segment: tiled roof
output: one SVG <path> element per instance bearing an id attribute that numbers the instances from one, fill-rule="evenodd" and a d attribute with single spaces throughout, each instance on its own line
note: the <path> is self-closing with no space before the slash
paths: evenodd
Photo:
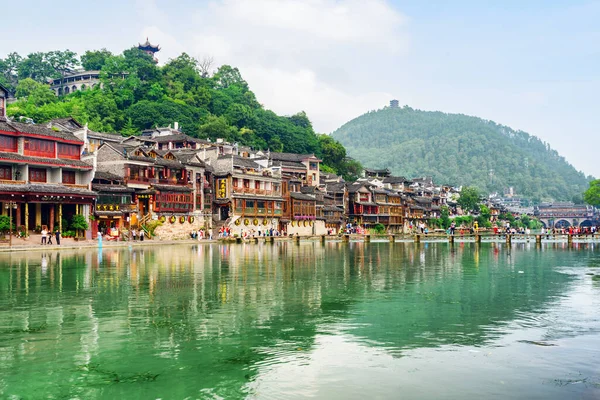
<path id="1" fill-rule="evenodd" d="M 113 181 L 123 181 L 123 177 L 121 177 L 115 174 L 108 172 L 100 171 L 96 170 L 95 172 L 94 179 L 106 180 Z"/>
<path id="2" fill-rule="evenodd" d="M 280 165 L 281 167 L 293 168 L 302 170 L 306 170 L 306 166 L 300 162 L 288 161 L 277 161 L 272 164 L 276 166 Z"/>
<path id="3" fill-rule="evenodd" d="M 80 160 L 76 160 L 57 158 L 48 158 L 28 156 L 24 156 L 17 153 L 5 152 L 0 152 L 0 160 L 8 160 L 19 163 L 24 163 L 36 165 L 54 165 L 71 167 L 79 169 L 91 169 L 94 167 L 92 165 L 86 162 Z"/>
<path id="4" fill-rule="evenodd" d="M 96 197 L 96 193 L 87 189 L 59 184 L 0 184 L 0 192 L 17 192 L 25 194 L 37 194 L 48 193 L 62 195 L 73 195 L 90 197 L 89 196 Z"/>
<path id="5" fill-rule="evenodd" d="M 0 130 L 11 132 L 19 132 L 28 134 L 32 134 L 55 138 L 59 139 L 66 140 L 73 142 L 83 143 L 80 139 L 76 137 L 73 133 L 65 131 L 55 131 L 46 127 L 43 125 L 31 124 L 27 124 L 9 121 L 0 121 Z"/>
<path id="6" fill-rule="evenodd" d="M 118 133 L 106 133 L 102 132 L 88 131 L 87 134 L 88 138 L 98 138 L 117 142 L 119 143 L 125 139 L 125 137 L 124 137 Z"/>
<path id="7" fill-rule="evenodd" d="M 181 168 L 183 164 L 179 161 L 160 158 L 157 158 L 153 160 L 155 160 L 155 164 L 158 165 L 163 166 L 177 168 Z"/>
<path id="8" fill-rule="evenodd" d="M 409 182 L 405 177 L 401 177 L 389 176 L 390 177 L 386 177 L 383 179 L 383 183 L 387 183 L 394 184 L 400 183 Z"/>
<path id="9" fill-rule="evenodd" d="M 157 190 L 165 192 L 165 191 L 176 192 L 192 192 L 193 190 L 191 187 L 178 185 L 171 185 L 153 184 L 152 187 Z"/>
<path id="10" fill-rule="evenodd" d="M 305 154 L 285 153 L 274 152 L 270 153 L 270 155 L 271 160 L 283 161 L 300 162 L 307 159 L 312 158 L 316 158 L 314 154 Z"/>
<path id="11" fill-rule="evenodd" d="M 97 184 L 92 184 L 92 188 L 94 191 L 103 192 L 127 193 L 131 193 L 135 192 L 135 189 L 122 185 Z"/>
<path id="12" fill-rule="evenodd" d="M 311 201 L 315 201 L 317 200 L 313 197 L 302 193 L 294 192 L 290 192 L 290 197 L 294 199 L 300 200 Z"/>

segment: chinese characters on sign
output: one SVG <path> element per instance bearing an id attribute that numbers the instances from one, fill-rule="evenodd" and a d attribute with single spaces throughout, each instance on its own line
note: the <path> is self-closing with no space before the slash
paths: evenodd
<path id="1" fill-rule="evenodd" d="M 226 196 L 226 179 L 218 179 L 217 182 L 217 198 L 225 198 Z"/>
<path id="2" fill-rule="evenodd" d="M 118 211 L 120 210 L 120 206 L 119 205 L 107 204 L 97 204 L 96 206 L 96 210 L 99 211 Z"/>

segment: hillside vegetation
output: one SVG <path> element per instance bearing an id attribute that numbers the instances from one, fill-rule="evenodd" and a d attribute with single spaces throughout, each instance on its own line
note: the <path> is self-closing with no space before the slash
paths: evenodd
<path id="1" fill-rule="evenodd" d="M 406 106 L 402 108 L 387 108 L 367 113 L 346 123 L 331 135 L 345 146 L 350 156 L 371 167 L 391 169 L 394 174 L 409 177 L 432 176 L 438 183 L 475 186 L 486 192 L 501 192 L 512 185 L 518 193 L 536 201 L 545 200 L 578 200 L 591 178 L 578 171 L 546 143 L 536 137 L 493 122 L 470 116 L 417 110 Z"/>
<path id="2" fill-rule="evenodd" d="M 12 90 L 19 99 L 8 107 L 8 115 L 15 118 L 29 117 L 37 124 L 56 118 L 73 117 L 96 131 L 138 135 L 142 130 L 157 126 L 162 127 L 178 121 L 183 132 L 193 137 L 214 139 L 219 138 L 260 149 L 298 153 L 313 153 L 324 160 L 324 170 L 340 173 L 350 180 L 359 173 L 360 164 L 347 158 L 345 148 L 329 136 L 316 134 L 308 117 L 303 111 L 291 116 L 280 116 L 262 106 L 237 69 L 225 64 L 213 72 L 210 65 L 204 64 L 184 53 L 162 66 L 157 65 L 151 56 L 133 47 L 116 56 L 106 50 L 88 51 L 80 57 L 68 50 L 32 53 L 25 57 L 13 52 L 0 61 L 0 83 Z M 50 79 L 59 79 L 80 66 L 88 70 L 99 70 L 102 85 L 57 98 L 47 84 Z"/>

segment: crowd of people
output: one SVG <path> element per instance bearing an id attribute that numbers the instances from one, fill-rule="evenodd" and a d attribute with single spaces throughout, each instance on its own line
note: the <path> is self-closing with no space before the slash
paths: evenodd
<path id="1" fill-rule="evenodd" d="M 266 237 L 273 237 L 286 236 L 286 232 L 282 231 L 272 228 L 267 228 L 263 229 L 257 228 L 259 229 L 252 229 L 246 230 L 242 229 L 240 235 L 241 238 Z M 225 238 L 232 237 L 231 229 L 228 227 L 221 227 L 219 230 L 219 238 Z"/>

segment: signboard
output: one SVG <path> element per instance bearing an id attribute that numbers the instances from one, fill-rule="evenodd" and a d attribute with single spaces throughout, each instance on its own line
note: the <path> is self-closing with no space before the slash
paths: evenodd
<path id="1" fill-rule="evenodd" d="M 120 206 L 117 204 L 97 204 L 96 207 L 96 211 L 120 211 Z"/>
<path id="2" fill-rule="evenodd" d="M 221 198 L 220 199 L 228 197 L 227 196 L 226 183 L 226 179 L 218 179 L 217 182 L 217 198 Z"/>

